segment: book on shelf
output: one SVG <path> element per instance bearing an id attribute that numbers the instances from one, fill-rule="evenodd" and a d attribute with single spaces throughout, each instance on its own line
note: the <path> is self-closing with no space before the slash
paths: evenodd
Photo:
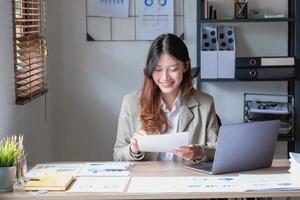
<path id="1" fill-rule="evenodd" d="M 208 0 L 204 0 L 203 3 L 203 17 L 204 19 L 208 19 Z"/>

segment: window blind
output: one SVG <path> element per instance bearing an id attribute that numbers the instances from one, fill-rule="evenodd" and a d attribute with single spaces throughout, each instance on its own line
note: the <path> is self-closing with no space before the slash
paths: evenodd
<path id="1" fill-rule="evenodd" d="M 16 104 L 22 105 L 46 93 L 47 92 L 46 69 L 47 48 L 45 31 L 46 29 L 45 4 L 45 0 L 12 0 L 13 20 L 13 29 L 14 61 L 15 83 Z"/>

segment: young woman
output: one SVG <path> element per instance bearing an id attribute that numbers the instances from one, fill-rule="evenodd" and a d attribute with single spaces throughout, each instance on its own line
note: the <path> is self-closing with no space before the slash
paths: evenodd
<path id="1" fill-rule="evenodd" d="M 218 127 L 213 100 L 211 96 L 193 88 L 190 59 L 187 48 L 183 41 L 175 35 L 171 34 L 162 34 L 155 39 L 150 48 L 144 70 L 144 83 L 142 89 L 133 93 L 126 95 L 123 100 L 122 107 L 120 112 L 117 137 L 114 149 L 114 160 L 118 161 L 139 160 L 187 160 L 200 161 L 213 159 L 214 149 L 217 137 Z M 161 153 L 147 152 L 140 152 L 136 137 L 148 134 L 161 134 L 182 132 L 188 131 L 191 145 L 180 147 L 172 152 Z"/>

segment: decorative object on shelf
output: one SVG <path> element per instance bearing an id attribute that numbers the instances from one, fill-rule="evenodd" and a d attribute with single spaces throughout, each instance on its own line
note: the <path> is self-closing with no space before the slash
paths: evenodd
<path id="1" fill-rule="evenodd" d="M 9 137 L 3 138 L 0 142 L 0 192 L 5 192 L 10 191 L 12 190 L 16 175 L 16 167 L 18 163 L 18 161 L 20 157 L 20 153 L 19 144 L 20 138 L 24 138 L 22 136 L 16 137 L 18 136 L 11 136 Z"/>
<path id="2" fill-rule="evenodd" d="M 212 79 L 219 78 L 230 79 L 234 78 L 235 62 L 235 44 L 234 27 L 214 27 L 206 26 L 202 28 L 202 40 L 201 63 L 201 78 Z"/>
<path id="3" fill-rule="evenodd" d="M 234 7 L 235 14 L 235 18 L 240 19 L 247 19 L 247 14 L 248 4 L 248 0 L 245 0 L 241 2 L 240 0 L 235 0 Z"/>
<path id="4" fill-rule="evenodd" d="M 264 18 L 264 14 L 262 9 L 250 9 L 249 11 L 250 17 L 249 15 L 250 19 L 263 19 Z"/>
<path id="5" fill-rule="evenodd" d="M 209 4 L 209 5 L 208 9 L 209 7 L 208 12 L 209 19 L 217 19 L 217 12 L 216 8 L 213 4 Z"/>

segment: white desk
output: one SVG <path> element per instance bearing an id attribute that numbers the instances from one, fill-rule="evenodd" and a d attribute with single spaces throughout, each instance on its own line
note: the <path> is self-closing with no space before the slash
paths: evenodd
<path id="1" fill-rule="evenodd" d="M 149 194 L 130 194 L 126 192 L 120 193 L 77 193 L 55 192 L 49 192 L 45 194 L 34 195 L 28 192 L 20 192 L 0 193 L 0 199 L 14 200 L 16 199 L 20 200 L 31 199 L 79 199 L 89 200 L 102 199 L 190 199 L 213 198 L 232 198 L 255 197 L 300 197 L 300 191 L 284 192 L 286 191 L 258 192 L 219 192 L 211 193 L 207 192 L 191 193 L 171 193 Z M 158 176 L 160 177 L 165 176 L 173 177 L 171 176 L 207 176 L 207 174 L 203 174 L 199 172 L 194 171 L 183 168 L 182 165 L 171 162 L 136 162 L 131 175 L 135 177 Z M 272 167 L 258 170 L 248 171 L 246 173 L 260 174 L 281 173 L 287 173 L 289 166 L 288 160 L 274 160 Z M 236 175 L 236 173 L 226 174 L 229 175 Z"/>

